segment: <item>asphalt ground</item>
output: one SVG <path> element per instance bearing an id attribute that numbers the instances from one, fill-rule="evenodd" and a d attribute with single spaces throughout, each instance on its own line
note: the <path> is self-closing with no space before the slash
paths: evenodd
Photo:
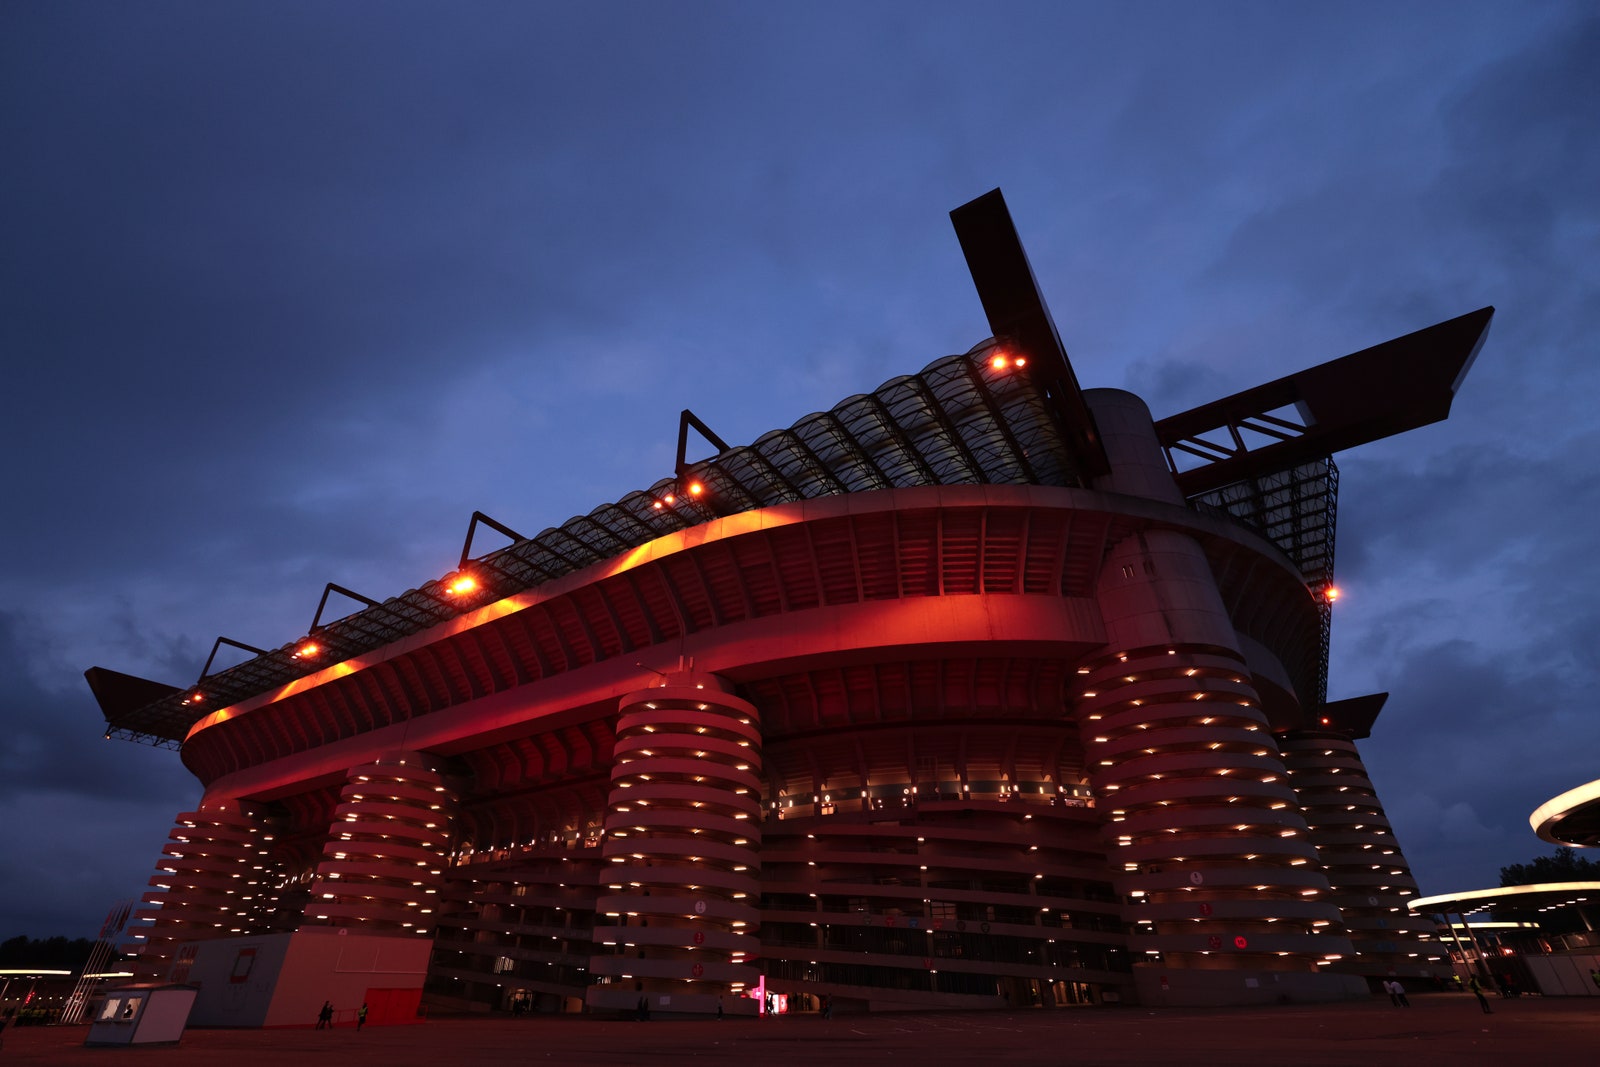
<path id="1" fill-rule="evenodd" d="M 86 1048 L 87 1027 L 7 1028 L 0 1060 L 10 1063 L 108 1067 L 333 1067 L 381 1067 L 536 1064 L 615 1065 L 739 1064 L 754 1067 L 843 1067 L 856 1064 L 1002 1065 L 1263 1065 L 1514 1064 L 1526 1065 L 1594 1063 L 1600 1056 L 1600 998 L 1494 998 L 1487 1016 L 1469 994 L 1411 994 L 1411 1009 L 1392 1007 L 1386 997 L 1362 1003 L 1200 1011 L 1133 1007 L 967 1013 L 801 1016 L 767 1019 L 614 1021 L 582 1016 L 436 1018 L 410 1026 L 326 1029 L 190 1030 L 178 1046 Z"/>

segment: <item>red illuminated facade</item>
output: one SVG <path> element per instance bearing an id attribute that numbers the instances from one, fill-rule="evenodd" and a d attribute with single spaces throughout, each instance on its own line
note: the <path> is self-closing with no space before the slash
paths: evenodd
<path id="1" fill-rule="evenodd" d="M 967 206 L 956 222 L 996 338 L 742 448 L 729 448 L 614 506 L 478 558 L 452 575 L 318 629 L 316 663 L 289 645 L 181 691 L 91 670 L 112 734 L 174 742 L 207 791 L 198 811 L 180 816 L 155 885 L 139 970 L 161 980 L 184 943 L 323 925 L 433 942 L 427 991 L 439 1004 L 574 1010 L 744 1010 L 757 986 L 787 994 L 789 1006 L 958 1008 L 1138 1001 L 1179 1005 L 1365 996 L 1365 976 L 1432 974 L 1440 954 L 1428 923 L 1406 912 L 1416 888 L 1356 749 L 1383 700 L 1325 701 L 1335 450 L 1404 429 L 1385 414 L 1383 389 L 1360 411 L 1316 404 L 1370 385 L 1371 353 L 1386 348 L 1387 390 L 1422 390 L 1406 368 L 1444 359 L 1452 392 L 1489 319 L 1480 312 L 1158 423 L 1131 393 L 1079 389 L 1036 293 L 1015 269 L 1008 221 Z M 1251 451 L 1239 426 L 1275 443 Z"/>

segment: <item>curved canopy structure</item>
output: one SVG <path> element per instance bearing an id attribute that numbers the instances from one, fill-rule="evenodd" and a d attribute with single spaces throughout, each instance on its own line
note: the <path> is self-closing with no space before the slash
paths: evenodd
<path id="1" fill-rule="evenodd" d="M 1531 911 L 1544 911 L 1559 907 L 1600 905 L 1600 881 L 1547 883 L 1476 890 L 1418 898 L 1408 905 L 1411 910 L 1420 914 L 1440 913 L 1468 915 L 1486 911 L 1513 913 Z"/>
<path id="2" fill-rule="evenodd" d="M 1552 843 L 1577 847 L 1600 847 L 1600 778 L 1551 798 L 1531 813 L 1530 824 L 1540 838 Z"/>

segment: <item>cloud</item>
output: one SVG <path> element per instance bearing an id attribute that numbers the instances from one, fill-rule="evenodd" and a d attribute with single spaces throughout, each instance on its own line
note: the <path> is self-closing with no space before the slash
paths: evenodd
<path id="1" fill-rule="evenodd" d="M 84 744 L 104 728 L 103 719 L 82 676 L 55 670 L 58 666 L 46 636 L 30 636 L 28 617 L 0 611 L 0 676 L 8 680 L 0 695 L 0 719 L 6 723 L 7 743 L 0 752 L 0 796 L 10 801 L 32 790 L 50 790 L 94 800 L 155 795 L 174 797 L 189 793 L 188 777 L 174 753 L 121 744 Z M 55 674 L 50 686 L 39 681 L 40 674 Z"/>
<path id="2" fill-rule="evenodd" d="M 84 681 L 62 671 L 59 687 L 38 681 L 55 666 L 52 651 L 31 629 L 28 617 L 0 612 L 0 676 L 8 680 L 0 695 L 0 721 L 5 724 L 6 744 L 0 751 L 0 793 L 7 815 L 0 827 L 0 913 L 6 916 L 9 936 L 92 936 L 112 901 L 141 894 L 175 813 L 194 803 L 200 790 L 173 752 L 97 738 L 104 723 Z"/>
<path id="3" fill-rule="evenodd" d="M 0 136 L 15 149 L 0 179 L 8 255 L 0 258 L 0 348 L 8 353 L 7 523 L 0 527 L 0 665 L 11 745 L 0 792 L 39 823 L 16 844 L 49 859 L 7 885 L 18 892 L 98 833 L 94 806 L 134 797 L 159 809 L 151 841 L 196 789 L 171 753 L 105 743 L 80 671 L 91 662 L 176 683 L 192 679 L 217 633 L 270 648 L 300 635 L 327 580 L 382 598 L 448 571 L 474 508 L 531 534 L 669 473 L 678 411 L 688 406 L 735 444 L 982 340 L 988 330 L 943 213 L 1002 185 L 1083 384 L 1138 390 L 1160 417 L 1492 302 L 1501 311 L 1449 422 L 1343 457 L 1339 571 L 1352 590 L 1335 623 L 1335 690 L 1395 693 L 1366 751 L 1412 851 L 1454 878 L 1539 852 L 1517 821 L 1600 745 L 1581 711 L 1600 648 L 1591 556 L 1600 295 L 1591 265 L 1600 221 L 1600 144 L 1592 135 L 1600 24 L 1587 4 L 1204 8 L 1158 4 L 1155 14 L 1019 3 L 995 17 L 965 5 L 562 9 L 486 2 L 472 20 L 400 2 L 382 20 L 322 3 L 162 11 L 12 4 L 0 40 Z"/>
<path id="4" fill-rule="evenodd" d="M 135 899 L 145 893 L 177 812 L 191 809 L 198 796 L 198 789 L 186 800 L 170 794 L 143 795 L 129 791 L 116 796 L 91 797 L 80 793 L 45 790 L 22 792 L 7 798 L 7 818 L 0 828 L 0 847 L 9 860 L 0 867 L 0 902 L 5 912 L 5 936 L 94 938 L 110 906 L 121 900 Z M 162 753 L 176 762 L 175 754 Z"/>
<path id="5" fill-rule="evenodd" d="M 1361 744 L 1364 759 L 1413 869 L 1429 893 L 1497 885 L 1499 868 L 1549 851 L 1529 830 L 1528 814 L 1550 796 L 1594 777 L 1595 726 L 1584 713 L 1589 683 L 1585 675 L 1551 671 L 1511 650 L 1453 639 L 1430 643 L 1413 635 L 1409 643 L 1360 651 L 1376 660 L 1374 687 L 1391 694 L 1370 739 Z M 1450 632 L 1448 622 L 1431 633 Z"/>

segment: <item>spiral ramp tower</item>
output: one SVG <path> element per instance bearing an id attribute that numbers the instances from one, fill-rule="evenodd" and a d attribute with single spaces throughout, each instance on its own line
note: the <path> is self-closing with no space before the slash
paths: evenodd
<path id="1" fill-rule="evenodd" d="M 1450 972 L 1442 945 L 1435 939 L 1433 922 L 1410 911 L 1408 905 L 1417 898 L 1418 888 L 1355 744 L 1355 739 L 1329 721 L 1328 726 L 1287 732 L 1279 737 L 1284 763 L 1307 820 L 1309 836 L 1331 883 L 1331 899 L 1341 910 L 1357 955 L 1336 965 L 1336 969 L 1380 980 L 1392 977 L 1441 978 Z"/>
<path id="2" fill-rule="evenodd" d="M 258 899 L 268 893 L 265 865 L 273 837 L 238 801 L 224 799 L 203 801 L 195 811 L 179 814 L 143 902 L 156 907 L 135 914 L 137 942 L 124 946 L 124 951 L 136 951 L 135 980 L 151 982 L 183 981 L 187 975 L 173 972 L 182 944 L 251 932 Z"/>
<path id="3" fill-rule="evenodd" d="M 435 760 L 418 752 L 400 752 L 355 767 L 349 772 L 310 892 L 306 916 L 307 923 L 357 928 L 371 933 L 432 935 L 450 844 L 455 798 Z"/>
<path id="4" fill-rule="evenodd" d="M 719 997 L 735 997 L 755 987 L 760 977 L 752 961 L 759 955 L 761 740 L 759 715 L 754 705 L 730 693 L 715 676 L 680 673 L 664 678 L 665 685 L 628 694 L 620 702 L 599 896 L 596 902 L 595 951 L 588 970 L 598 981 L 588 991 L 589 1007 L 604 1010 L 632 1010 L 641 999 L 679 1011 L 712 1012 Z"/>

